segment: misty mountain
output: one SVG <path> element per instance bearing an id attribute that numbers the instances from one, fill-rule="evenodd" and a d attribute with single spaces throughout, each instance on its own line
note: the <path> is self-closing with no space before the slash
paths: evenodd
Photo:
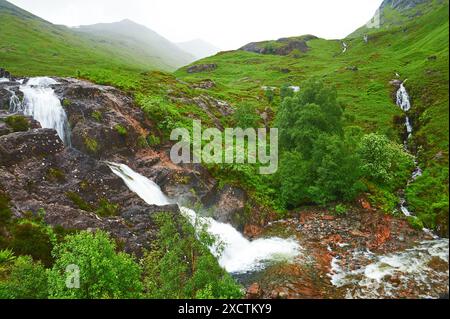
<path id="1" fill-rule="evenodd" d="M 144 26 L 127 19 L 118 22 L 110 23 L 101 23 L 92 25 L 80 26 L 73 29 L 77 32 L 88 34 L 95 36 L 101 37 L 104 41 L 108 41 L 116 45 L 125 49 L 132 49 L 142 55 L 146 55 L 150 57 L 157 57 L 163 59 L 165 63 L 174 68 L 180 67 L 192 62 L 196 59 L 190 54 L 184 51 L 174 44 L 154 31 Z"/>
<path id="2" fill-rule="evenodd" d="M 220 51 L 220 49 L 209 43 L 201 39 L 195 39 L 193 40 L 184 42 L 176 43 L 178 47 L 194 56 L 196 59 L 200 59 L 214 55 Z"/>

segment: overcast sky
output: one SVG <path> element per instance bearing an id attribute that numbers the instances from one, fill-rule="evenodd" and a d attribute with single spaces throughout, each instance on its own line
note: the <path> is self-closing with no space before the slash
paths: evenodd
<path id="1" fill-rule="evenodd" d="M 201 38 L 217 46 L 222 50 L 235 49 L 249 42 L 261 40 L 276 39 L 282 37 L 310 34 L 329 39 L 343 38 L 365 23 L 372 17 L 382 0 L 7 0 L 53 23 L 73 26 L 91 24 L 102 22 L 114 22 L 127 18 L 150 28 L 172 41 L 178 42 Z"/>

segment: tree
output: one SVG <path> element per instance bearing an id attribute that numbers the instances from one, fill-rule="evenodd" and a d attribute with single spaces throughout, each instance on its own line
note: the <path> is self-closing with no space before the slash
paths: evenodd
<path id="1" fill-rule="evenodd" d="M 280 93 L 281 101 L 288 97 L 292 97 L 294 96 L 294 92 L 290 86 L 290 84 L 283 84 L 280 89 Z"/>
<path id="2" fill-rule="evenodd" d="M 191 298 L 238 298 L 242 297 L 241 289 L 234 281 L 218 264 L 216 258 L 209 252 L 209 247 L 214 244 L 214 239 L 202 229 L 195 230 L 193 226 L 182 217 L 169 214 L 159 214 L 156 218 L 160 231 L 157 241 L 151 251 L 146 254 L 142 262 L 144 270 L 144 283 L 147 297 L 152 298 L 174 299 Z"/>
<path id="3" fill-rule="evenodd" d="M 249 128 L 257 128 L 259 125 L 260 118 L 256 112 L 255 111 L 255 107 L 252 105 L 248 103 L 241 103 L 237 108 L 233 116 L 236 126 L 244 129 Z"/>
<path id="4" fill-rule="evenodd" d="M 39 262 L 33 262 L 33 259 L 29 256 L 21 256 L 17 258 L 9 251 L 5 250 L 0 252 L 0 299 L 46 299 L 48 295 L 47 276 L 44 266 Z"/>
<path id="5" fill-rule="evenodd" d="M 273 102 L 274 98 L 274 93 L 273 88 L 269 87 L 268 86 L 265 90 L 265 96 L 268 102 L 271 103 Z"/>
<path id="6" fill-rule="evenodd" d="M 342 110 L 337 100 L 337 95 L 334 89 L 325 87 L 322 82 L 311 80 L 306 83 L 299 94 L 284 99 L 276 118 L 276 122 L 279 129 L 280 148 L 282 153 L 279 172 L 277 178 L 282 200 L 287 207 L 295 207 L 307 203 L 317 203 L 322 204 L 336 200 L 351 200 L 363 188 L 360 180 L 359 159 L 352 144 L 347 142 L 342 123 Z M 352 130 L 348 141 L 353 141 L 357 136 Z"/>
<path id="7" fill-rule="evenodd" d="M 107 233 L 100 231 L 92 233 L 83 230 L 80 234 L 67 236 L 65 242 L 56 245 L 52 252 L 55 259 L 55 263 L 53 267 L 49 272 L 49 292 L 51 298 L 99 299 L 108 298 L 112 299 L 121 298 L 137 298 L 141 296 L 142 289 L 141 276 L 141 269 L 131 256 L 123 252 L 117 253 L 116 246 Z M 79 270 L 79 288 L 67 288 L 66 281 L 70 274 L 66 272 L 68 266 L 76 266 Z"/>
<path id="8" fill-rule="evenodd" d="M 413 157 L 409 154 L 398 144 L 390 141 L 386 136 L 374 133 L 366 135 L 362 139 L 359 148 L 359 152 L 362 162 L 362 170 L 365 177 L 377 183 L 387 185 L 393 184 L 398 187 L 406 183 L 410 175 L 414 162 Z"/>

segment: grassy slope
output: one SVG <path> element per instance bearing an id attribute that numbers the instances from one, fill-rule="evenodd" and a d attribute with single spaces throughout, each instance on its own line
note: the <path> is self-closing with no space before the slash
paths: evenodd
<path id="1" fill-rule="evenodd" d="M 408 196 L 418 214 L 428 211 L 428 206 L 442 199 L 448 203 L 448 187 L 442 186 L 448 183 L 448 172 L 437 176 L 436 171 L 444 169 L 448 164 L 448 135 L 449 127 L 448 84 L 449 79 L 448 66 L 448 0 L 444 4 L 432 6 L 432 10 L 423 10 L 424 14 L 411 20 L 402 17 L 400 26 L 390 23 L 381 29 L 371 30 L 369 43 L 365 43 L 362 36 L 351 36 L 345 40 L 350 48 L 343 54 L 340 41 L 330 41 L 318 39 L 308 41 L 311 51 L 298 57 L 288 56 L 263 55 L 240 51 L 224 52 L 197 62 L 194 64 L 213 63 L 219 65 L 214 72 L 189 74 L 184 67 L 176 72 L 177 77 L 189 82 L 199 81 L 206 78 L 214 80 L 218 85 L 212 92 L 215 96 L 231 101 L 237 105 L 245 101 L 251 103 L 259 110 L 270 108 L 276 112 L 276 103 L 270 105 L 265 101 L 262 86 L 272 86 L 279 87 L 284 84 L 300 85 L 306 79 L 312 77 L 322 78 L 328 83 L 337 87 L 341 101 L 345 107 L 348 125 L 359 125 L 369 132 L 376 131 L 386 134 L 401 143 L 402 124 L 394 124 L 394 119 L 403 116 L 403 112 L 396 106 L 393 100 L 394 89 L 388 82 L 395 78 L 395 72 L 399 73 L 402 79 L 408 79 L 406 85 L 412 97 L 413 108 L 410 115 L 413 119 L 415 128 L 414 142 L 420 146 L 419 158 L 422 166 L 426 168 L 425 175 L 431 175 L 434 179 L 434 190 L 423 191 L 423 187 L 411 187 Z M 350 66 L 358 66 L 358 72 L 346 70 Z M 389 21 L 394 21 L 393 12 L 388 11 Z M 283 73 L 281 69 L 289 69 L 291 73 Z M 425 183 L 423 179 L 419 179 L 416 184 Z M 433 55 L 437 59 L 428 59 Z M 427 225 L 433 227 L 433 221 Z M 439 160 L 435 160 L 438 153 Z"/>
<path id="2" fill-rule="evenodd" d="M 84 73 L 98 72 L 98 70 L 110 70 L 110 72 L 119 72 L 124 74 L 141 70 L 155 69 L 170 70 L 174 68 L 159 58 L 146 55 L 137 50 L 120 46 L 111 41 L 107 41 L 95 36 L 77 33 L 63 26 L 56 26 L 11 5 L 3 0 L 0 0 L 0 57 L 1 65 L 17 75 L 51 74 L 65 76 L 75 76 L 78 70 Z"/>
<path id="3" fill-rule="evenodd" d="M 163 135 L 167 135 L 174 126 L 190 126 L 190 118 L 199 118 L 209 126 L 214 125 L 197 106 L 171 102 L 167 96 L 192 97 L 207 93 L 236 105 L 245 101 L 262 111 L 268 108 L 276 112 L 278 97 L 270 106 L 266 100 L 261 85 L 278 86 L 287 83 L 296 85 L 313 76 L 322 78 L 330 84 L 338 87 L 341 101 L 345 107 L 348 125 L 358 125 L 369 131 L 379 131 L 401 142 L 400 127 L 393 124 L 393 117 L 404 115 L 392 101 L 393 88 L 389 83 L 398 71 L 403 78 L 408 78 L 407 86 L 413 98 L 413 111 L 411 115 L 415 121 L 415 139 L 425 148 L 420 157 L 422 166 L 427 166 L 425 173 L 432 176 L 434 184 L 448 184 L 448 171 L 438 178 L 436 173 L 448 164 L 448 0 L 446 6 L 408 23 L 407 28 L 389 26 L 389 30 L 384 29 L 373 31 L 369 43 L 365 44 L 361 36 L 346 39 L 350 49 L 343 54 L 341 42 L 318 39 L 309 41 L 310 51 L 297 57 L 284 57 L 272 55 L 261 55 L 242 51 L 224 52 L 196 63 L 218 63 L 218 69 L 209 73 L 188 74 L 185 68 L 176 71 L 175 76 L 183 81 L 179 81 L 171 74 L 153 71 L 145 72 L 148 67 L 116 54 L 109 56 L 102 51 L 86 45 L 85 40 L 58 35 L 59 27 L 51 26 L 40 21 L 28 21 L 26 28 L 18 17 L 10 17 L 6 20 L 0 18 L 0 27 L 7 26 L 6 33 L 0 33 L 0 64 L 16 74 L 31 75 L 76 75 L 76 70 L 81 70 L 81 76 L 102 84 L 111 84 L 134 93 L 139 104 L 155 122 Z M 243 183 L 250 196 L 264 205 L 272 206 L 271 198 L 276 197 L 264 178 L 250 170 L 244 174 L 215 167 L 216 174 L 230 182 Z M 443 194 L 448 204 L 448 186 L 440 189 L 419 180 L 413 185 L 428 186 L 429 190 L 424 192 L 422 187 L 413 188 L 407 195 L 413 199 L 415 211 L 420 213 L 437 200 L 433 194 Z M 210 90 L 193 89 L 184 82 L 196 82 L 208 78 L 216 82 L 216 87 Z M 434 157 L 438 152 L 442 152 L 441 161 L 436 161 Z M 347 66 L 358 66 L 357 72 L 347 70 Z M 229 119 L 222 118 L 223 124 L 231 124 Z M 437 60 L 427 60 L 430 55 L 435 55 Z M 284 73 L 281 69 L 289 69 L 290 73 Z"/>

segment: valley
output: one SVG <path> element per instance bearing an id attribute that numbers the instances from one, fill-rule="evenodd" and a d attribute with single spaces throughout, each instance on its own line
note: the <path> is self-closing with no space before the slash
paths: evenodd
<path id="1" fill-rule="evenodd" d="M 132 260 L 126 266 L 135 277 L 122 285 L 134 284 L 126 289 L 104 285 L 102 298 L 162 298 L 383 299 L 448 298 L 448 0 L 386 0 L 382 3 L 380 28 L 362 27 L 342 40 L 326 40 L 309 35 L 250 43 L 237 50 L 221 52 L 191 63 L 195 57 L 146 28 L 127 20 L 116 23 L 87 26 L 74 29 L 54 25 L 4 1 L 0 2 L 0 298 L 23 298 L 13 293 L 23 290 L 10 288 L 17 260 L 31 255 L 30 267 L 44 267 L 51 273 L 47 297 L 97 299 L 100 295 L 67 289 L 62 285 L 64 262 L 77 259 L 75 252 L 69 257 L 71 239 L 95 248 L 95 230 L 106 233 L 118 256 Z M 172 129 L 182 128 L 192 131 L 193 119 L 210 128 L 247 127 L 280 127 L 280 170 L 272 176 L 258 174 L 259 165 L 210 163 L 174 164 L 170 158 Z M 199 56 L 214 49 L 204 44 Z M 30 291 L 41 291 L 30 283 Z"/>

